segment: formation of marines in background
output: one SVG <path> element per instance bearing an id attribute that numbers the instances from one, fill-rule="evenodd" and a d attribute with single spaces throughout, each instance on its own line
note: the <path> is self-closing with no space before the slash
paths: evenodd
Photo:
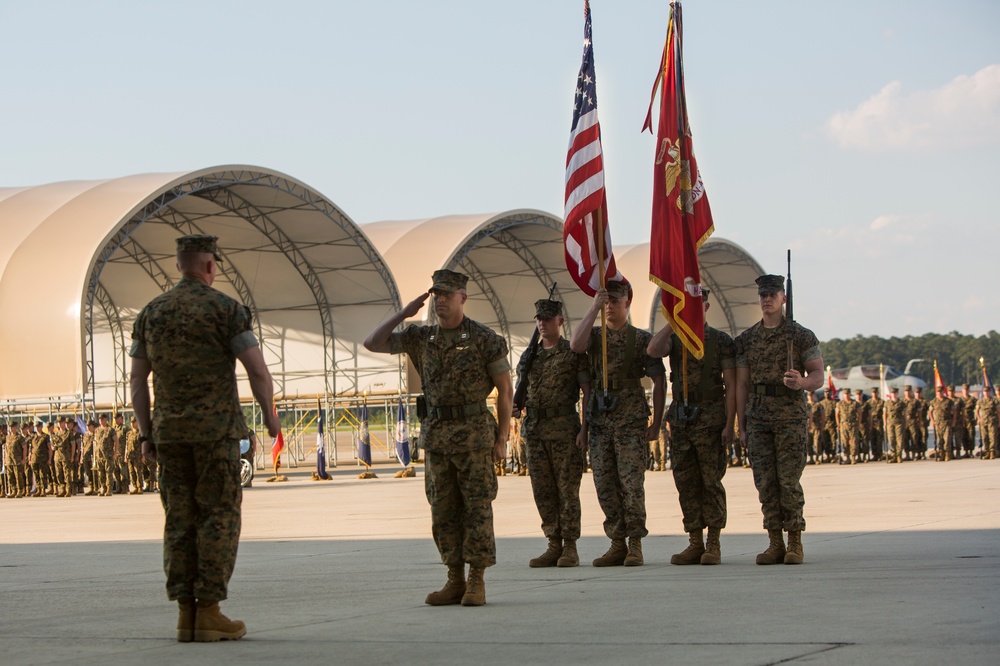
<path id="1" fill-rule="evenodd" d="M 852 393 L 846 389 L 838 401 L 830 391 L 824 391 L 822 400 L 810 394 L 809 443 L 808 460 L 810 464 L 837 463 L 845 465 L 878 461 L 894 463 L 932 458 L 940 462 L 978 456 L 985 460 L 997 458 L 1000 454 L 996 437 L 1000 426 L 1000 403 L 992 386 L 985 387 L 981 398 L 971 394 L 969 384 L 963 384 L 961 394 L 957 394 L 954 386 L 936 387 L 934 399 L 926 400 L 920 387 L 906 386 L 902 398 L 898 388 L 892 388 L 884 400 L 877 388 L 872 389 L 872 396 L 866 400 L 859 388 Z M 979 433 L 979 447 L 976 443 L 977 425 Z"/>
<path id="2" fill-rule="evenodd" d="M 80 422 L 70 417 L 61 417 L 48 422 L 29 420 L 0 425 L 0 442 L 4 472 L 0 477 L 0 496 L 9 498 L 32 497 L 110 496 L 114 494 L 138 495 L 147 492 L 158 492 L 156 463 L 143 459 L 138 441 L 139 431 L 134 416 L 130 427 L 125 427 L 123 414 L 114 415 L 114 425 L 107 414 L 101 414 L 99 419 L 87 422 L 85 432 L 81 432 Z"/>

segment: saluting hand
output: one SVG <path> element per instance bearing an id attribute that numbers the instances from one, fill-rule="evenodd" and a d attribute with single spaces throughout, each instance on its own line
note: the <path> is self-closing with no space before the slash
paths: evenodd
<path id="1" fill-rule="evenodd" d="M 430 296 L 430 292 L 425 292 L 406 305 L 401 312 L 404 314 L 407 319 L 414 317 L 421 309 Z"/>

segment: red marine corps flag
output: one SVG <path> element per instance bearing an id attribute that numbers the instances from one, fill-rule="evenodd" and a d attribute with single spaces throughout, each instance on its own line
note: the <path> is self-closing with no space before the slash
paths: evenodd
<path id="1" fill-rule="evenodd" d="M 686 349 L 698 359 L 704 355 L 704 313 L 701 295 L 701 282 L 697 251 L 714 230 L 710 208 L 693 150 L 686 108 L 683 73 L 681 3 L 672 2 L 667 37 L 658 75 L 654 84 L 649 111 L 643 129 L 652 129 L 652 110 L 657 88 L 662 83 L 655 163 L 650 252 L 650 280 L 661 287 L 663 312 Z"/>
<path id="2" fill-rule="evenodd" d="M 615 265 L 607 222 L 607 209 L 600 127 L 598 120 L 594 58 L 592 42 L 590 6 L 586 1 L 583 59 L 576 86 L 573 118 L 565 171 L 564 247 L 567 268 L 575 283 L 586 293 L 591 296 L 609 280 L 624 280 Z"/>

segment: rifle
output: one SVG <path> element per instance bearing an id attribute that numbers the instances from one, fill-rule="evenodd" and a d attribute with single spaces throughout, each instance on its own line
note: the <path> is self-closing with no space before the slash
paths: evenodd
<path id="1" fill-rule="evenodd" d="M 791 250 L 787 249 L 787 256 L 786 300 L 785 311 L 787 320 L 786 327 L 787 349 L 787 369 L 791 371 L 794 367 L 793 345 L 794 343 L 794 332 L 790 324 L 794 322 L 793 309 L 793 293 L 791 271 Z"/>
<path id="2" fill-rule="evenodd" d="M 540 341 L 540 333 L 536 326 L 525 352 L 518 366 L 518 383 L 513 398 L 513 406 L 515 411 L 520 414 L 525 406 L 528 383 L 528 375 L 536 357 Z M 548 299 L 552 300 L 557 285 L 554 281 L 549 290 Z"/>

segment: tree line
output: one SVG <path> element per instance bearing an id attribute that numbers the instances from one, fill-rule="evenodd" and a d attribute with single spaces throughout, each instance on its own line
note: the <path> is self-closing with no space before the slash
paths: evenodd
<path id="1" fill-rule="evenodd" d="M 947 384 L 981 384 L 983 377 L 979 361 L 982 357 L 991 381 L 996 382 L 1000 376 L 1000 334 L 992 330 L 981 336 L 964 335 L 956 331 L 945 334 L 928 333 L 918 337 L 912 336 L 884 338 L 876 336 L 858 336 L 848 339 L 835 338 L 821 344 L 824 363 L 834 369 L 848 366 L 881 364 L 890 365 L 902 372 L 910 359 L 925 359 L 926 362 L 914 364 L 911 373 L 933 386 L 933 364 L 936 359 L 943 381 Z"/>

